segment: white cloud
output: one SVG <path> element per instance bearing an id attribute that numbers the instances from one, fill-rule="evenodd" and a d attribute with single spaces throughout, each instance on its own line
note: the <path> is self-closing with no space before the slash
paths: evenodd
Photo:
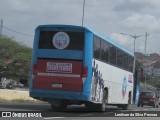
<path id="1" fill-rule="evenodd" d="M 132 38 L 128 36 L 123 35 L 119 33 L 112 33 L 111 36 L 111 38 L 121 45 L 125 47 L 127 49 L 133 53 L 134 51 L 134 43 L 133 38 Z"/>
<path id="2" fill-rule="evenodd" d="M 122 32 L 135 35 L 136 34 L 143 34 L 147 31 L 150 35 L 148 38 L 148 51 L 157 51 L 160 53 L 159 45 L 160 43 L 159 39 L 160 37 L 160 14 L 159 16 L 160 11 L 160 7 L 159 0 L 152 0 L 154 1 L 146 0 L 120 0 L 116 1 L 110 0 L 86 0 L 85 12 L 84 21 L 84 25 L 89 27 L 95 31 L 101 34 L 105 35 L 114 39 L 121 44 L 127 47 L 131 50 L 133 50 L 133 39 L 129 37 L 120 35 L 121 31 Z M 4 19 L 4 26 L 12 29 L 18 31 L 25 33 L 34 35 L 34 30 L 38 24 L 66 24 L 81 25 L 82 16 L 83 0 L 0 0 L 0 7 L 0 19 Z M 21 41 L 30 46 L 32 46 L 33 38 L 13 33 L 4 29 L 2 32 L 10 36 L 14 36 L 19 41 Z M 136 44 L 136 48 L 142 50 L 144 47 L 144 37 L 142 37 L 137 39 Z"/>
<path id="3" fill-rule="evenodd" d="M 123 26 L 127 28 L 134 29 L 138 29 L 150 31 L 155 31 L 159 30 L 160 26 L 160 19 L 155 17 L 156 16 L 153 16 L 146 14 L 145 15 L 141 14 L 134 14 L 128 17 L 128 18 L 121 22 L 119 23 Z"/>
<path id="4" fill-rule="evenodd" d="M 116 5 L 114 6 L 114 10 L 118 12 L 127 12 L 138 13 L 142 12 L 140 13 L 146 13 L 150 11 L 152 9 L 154 9 L 158 7 L 155 3 L 154 1 L 146 0 L 120 0 L 122 1 L 118 1 Z"/>
<path id="5" fill-rule="evenodd" d="M 121 44 L 126 45 L 128 44 L 128 37 L 120 34 L 118 33 L 112 33 L 111 36 L 111 38 L 115 40 Z"/>

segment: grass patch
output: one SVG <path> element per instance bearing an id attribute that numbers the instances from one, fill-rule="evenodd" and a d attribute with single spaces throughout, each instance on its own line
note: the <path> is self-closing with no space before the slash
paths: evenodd
<path id="1" fill-rule="evenodd" d="M 17 99 L 9 100 L 1 98 L 0 99 L 0 103 L 39 103 L 42 102 L 37 100 L 33 100 L 21 99 Z"/>
<path id="2" fill-rule="evenodd" d="M 29 95 L 29 91 L 23 91 L 13 90 L 1 89 L 0 92 L 0 103 L 9 103 L 7 102 L 12 103 L 17 103 L 15 102 L 22 103 L 38 103 L 43 102 L 38 100 L 37 100 L 30 97 Z"/>

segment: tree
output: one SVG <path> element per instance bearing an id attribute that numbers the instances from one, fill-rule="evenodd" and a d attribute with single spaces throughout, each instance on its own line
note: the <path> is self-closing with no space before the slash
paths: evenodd
<path id="1" fill-rule="evenodd" d="M 29 74 L 30 65 L 31 61 L 32 49 L 22 44 L 17 42 L 11 38 L 6 36 L 2 36 L 1 34 L 0 39 L 0 68 L 0 72 L 4 71 L 4 68 L 6 68 L 5 70 L 5 74 L 2 75 L 5 75 L 6 77 L 17 78 L 18 78 L 22 76 L 28 76 Z"/>

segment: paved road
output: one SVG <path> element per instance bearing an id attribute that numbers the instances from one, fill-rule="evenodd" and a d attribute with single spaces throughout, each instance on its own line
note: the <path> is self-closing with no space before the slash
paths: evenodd
<path id="1" fill-rule="evenodd" d="M 113 116 L 118 112 L 118 113 L 122 113 L 127 114 L 128 111 L 134 111 L 138 112 L 143 111 L 153 111 L 154 114 L 156 110 L 157 111 L 160 111 L 160 108 L 154 108 L 149 106 L 139 107 L 139 108 L 134 105 L 131 105 L 129 108 L 129 110 L 122 110 L 116 107 L 112 106 L 108 106 L 108 108 L 107 112 L 102 113 L 100 112 L 94 112 L 87 109 L 82 105 L 80 106 L 72 105 L 74 106 L 68 106 L 67 110 L 59 112 L 52 112 L 51 109 L 50 105 L 46 103 L 41 104 L 37 104 L 21 103 L 1 103 L 0 106 L 0 111 L 13 111 L 22 112 L 22 110 L 25 114 L 28 110 L 29 113 L 34 111 L 36 113 L 42 113 L 42 116 L 47 114 L 49 117 L 46 116 L 41 118 L 38 118 L 36 119 L 42 120 L 51 120 L 60 119 L 67 120 L 72 119 L 81 120 L 85 118 L 87 120 L 91 120 L 89 119 L 95 120 L 100 119 L 105 120 L 106 118 L 106 116 L 109 120 L 110 117 L 107 116 Z M 119 120 L 121 118 L 119 117 L 111 117 L 112 120 L 112 118 Z M 24 119 L 35 119 L 37 118 L 23 118 Z M 137 119 L 139 118 L 135 118 L 133 116 L 131 120 Z M 124 119 L 130 118 L 132 117 L 127 117 L 127 118 L 122 117 Z M 18 118 L 11 118 L 16 120 L 20 118 Z M 152 119 L 149 116 L 148 120 Z M 158 117 L 158 119 L 154 117 L 154 119 L 153 120 L 159 119 Z M 139 119 L 141 120 L 143 118 Z M 6 117 L 5 119 L 7 119 Z"/>

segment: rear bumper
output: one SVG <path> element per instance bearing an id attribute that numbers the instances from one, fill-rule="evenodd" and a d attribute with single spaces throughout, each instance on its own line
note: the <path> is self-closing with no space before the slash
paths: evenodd
<path id="1" fill-rule="evenodd" d="M 153 101 L 148 101 L 148 103 L 143 102 L 139 102 L 139 104 L 151 106 L 155 105 L 155 102 Z"/>
<path id="2" fill-rule="evenodd" d="M 46 100 L 59 99 L 63 99 L 61 100 L 65 99 L 72 100 L 85 101 L 89 101 L 90 99 L 90 93 L 83 92 L 79 92 L 65 91 L 47 90 L 31 89 L 30 92 L 30 97 L 31 97 L 41 100 Z"/>

